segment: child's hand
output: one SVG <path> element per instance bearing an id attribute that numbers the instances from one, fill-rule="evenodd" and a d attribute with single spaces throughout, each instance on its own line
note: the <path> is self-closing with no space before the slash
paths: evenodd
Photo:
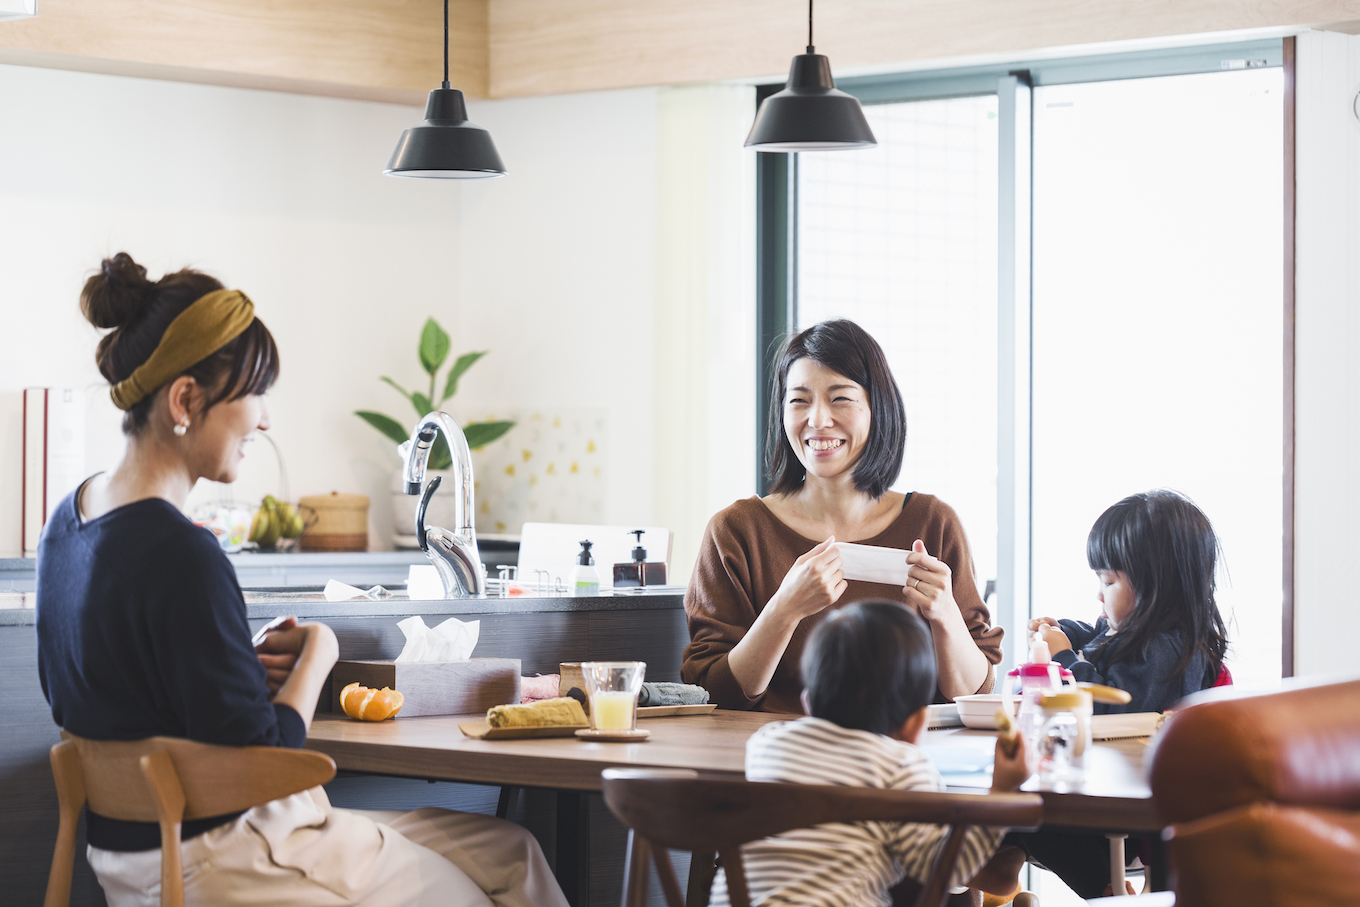
<path id="1" fill-rule="evenodd" d="M 1045 616 L 1043 617 L 1033 618 L 1028 621 L 1028 629 L 1031 634 L 1037 631 L 1040 627 L 1045 625 L 1057 628 L 1059 625 L 1056 619 Z"/>
<path id="2" fill-rule="evenodd" d="M 1050 654 L 1054 655 L 1060 651 L 1067 650 L 1072 648 L 1070 641 L 1063 631 L 1058 626 L 1047 624 L 1040 624 L 1034 632 L 1047 643 Z"/>
<path id="3" fill-rule="evenodd" d="M 1031 758 L 1022 734 L 1015 738 L 1015 750 L 1013 755 L 1007 755 L 1000 739 L 996 741 L 992 792 L 1003 793 L 1017 791 L 1032 774 Z"/>

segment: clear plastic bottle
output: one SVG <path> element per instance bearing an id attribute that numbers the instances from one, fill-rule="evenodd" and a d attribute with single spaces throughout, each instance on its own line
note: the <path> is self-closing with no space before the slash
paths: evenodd
<path id="1" fill-rule="evenodd" d="M 1019 731 L 1024 737 L 1027 744 L 1032 747 L 1037 746 L 1040 730 L 1043 724 L 1042 697 L 1047 694 L 1058 692 L 1061 688 L 1060 666 L 1051 660 L 1047 644 L 1041 639 L 1036 638 L 1031 648 L 1029 661 L 1011 673 L 1018 677 L 1020 685 L 1020 699 L 1017 707 L 1016 722 Z"/>
<path id="2" fill-rule="evenodd" d="M 1060 788 L 1080 784 L 1084 777 L 1084 755 L 1090 740 L 1090 718 L 1092 710 L 1090 694 L 1083 691 L 1049 693 L 1042 697 L 1041 708 L 1042 723 L 1037 736 L 1038 773 L 1041 789 Z"/>

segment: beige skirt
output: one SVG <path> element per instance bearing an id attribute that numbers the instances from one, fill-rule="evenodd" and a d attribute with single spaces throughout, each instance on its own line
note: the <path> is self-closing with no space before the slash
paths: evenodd
<path id="1" fill-rule="evenodd" d="M 323 790 L 318 788 L 251 809 L 233 821 L 182 843 L 186 903 L 190 905 L 289 905 L 328 907 L 344 905 L 458 907 L 565 907 L 566 902 L 535 839 L 526 830 L 505 820 L 438 809 L 424 809 L 409 813 L 356 811 L 332 808 Z M 89 848 L 87 856 L 111 907 L 159 907 L 161 850 L 126 853 Z"/>

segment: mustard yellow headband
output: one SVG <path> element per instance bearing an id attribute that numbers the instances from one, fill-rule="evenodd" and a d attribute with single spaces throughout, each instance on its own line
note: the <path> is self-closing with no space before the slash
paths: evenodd
<path id="1" fill-rule="evenodd" d="M 162 385 L 220 349 L 247 329 L 254 320 L 253 302 L 238 290 L 221 289 L 207 294 L 195 301 L 171 322 L 150 357 L 127 378 L 112 387 L 110 392 L 113 403 L 121 410 L 129 410 Z"/>

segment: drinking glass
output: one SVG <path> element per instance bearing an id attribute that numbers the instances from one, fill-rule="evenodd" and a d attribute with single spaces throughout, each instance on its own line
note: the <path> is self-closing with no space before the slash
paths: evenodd
<path id="1" fill-rule="evenodd" d="M 590 703 L 590 718 L 592 730 L 601 731 L 632 731 L 636 729 L 636 717 L 637 699 L 647 666 L 642 662 L 583 662 L 581 667 Z"/>

